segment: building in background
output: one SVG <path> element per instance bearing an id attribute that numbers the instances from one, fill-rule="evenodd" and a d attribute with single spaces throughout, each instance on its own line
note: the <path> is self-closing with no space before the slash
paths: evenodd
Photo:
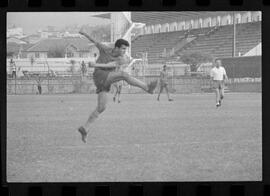
<path id="1" fill-rule="evenodd" d="M 26 36 L 20 40 L 22 40 L 25 41 L 30 44 L 34 44 L 41 40 L 42 39 L 40 35 L 38 34 L 32 34 L 27 36 Z"/>
<path id="2" fill-rule="evenodd" d="M 31 47 L 23 51 L 25 57 L 28 58 L 86 58 L 93 57 L 94 55 L 97 51 L 96 47 L 90 42 L 84 38 L 76 37 L 72 38 L 53 38 L 43 39 L 35 44 Z"/>
<path id="3" fill-rule="evenodd" d="M 24 37 L 23 30 L 21 27 L 13 27 L 15 26 L 12 27 L 7 29 L 7 37 L 13 37 L 20 38 Z"/>
<path id="4" fill-rule="evenodd" d="M 19 45 L 22 44 L 27 44 L 28 42 L 22 39 L 21 39 L 14 37 L 8 37 L 7 40 L 7 44 L 10 43 L 15 43 Z"/>

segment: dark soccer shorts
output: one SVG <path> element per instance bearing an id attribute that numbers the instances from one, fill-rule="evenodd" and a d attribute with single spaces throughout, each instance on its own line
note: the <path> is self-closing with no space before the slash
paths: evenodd
<path id="1" fill-rule="evenodd" d="M 168 83 L 166 82 L 160 82 L 160 88 L 164 88 L 168 86 Z"/>
<path id="2" fill-rule="evenodd" d="M 94 83 L 96 87 L 96 92 L 97 94 L 101 92 L 109 92 L 111 87 L 111 84 L 106 83 L 107 78 L 109 74 L 112 71 L 110 70 L 106 70 L 96 69 L 93 74 L 93 77 Z"/>

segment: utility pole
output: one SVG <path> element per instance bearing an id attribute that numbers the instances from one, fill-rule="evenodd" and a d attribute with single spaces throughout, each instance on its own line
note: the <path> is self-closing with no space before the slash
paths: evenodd
<path id="1" fill-rule="evenodd" d="M 236 45 L 236 31 L 235 16 L 235 12 L 233 12 L 233 18 L 232 16 L 233 20 L 233 36 L 232 51 L 232 57 L 235 57 Z"/>

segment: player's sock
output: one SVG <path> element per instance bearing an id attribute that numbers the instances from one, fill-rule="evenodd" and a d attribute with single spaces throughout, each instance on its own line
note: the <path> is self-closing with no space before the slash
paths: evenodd
<path id="1" fill-rule="evenodd" d="M 168 98 L 168 101 L 172 101 L 174 100 L 170 98 L 169 100 Z"/>
<path id="2" fill-rule="evenodd" d="M 113 97 L 113 101 L 115 102 L 115 97 Z"/>
<path id="3" fill-rule="evenodd" d="M 218 103 L 221 105 L 222 100 L 220 99 Z"/>
<path id="4" fill-rule="evenodd" d="M 82 139 L 83 142 L 86 143 L 87 132 L 84 127 L 83 128 L 82 126 L 78 128 L 79 133 L 80 132 Z"/>

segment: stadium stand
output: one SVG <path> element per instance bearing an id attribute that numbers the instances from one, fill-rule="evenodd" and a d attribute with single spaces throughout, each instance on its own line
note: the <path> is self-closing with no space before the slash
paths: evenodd
<path id="1" fill-rule="evenodd" d="M 191 52 L 202 51 L 211 54 L 216 57 L 220 58 L 231 57 L 232 53 L 233 25 L 225 25 L 227 26 L 212 27 L 197 29 L 192 29 L 188 32 L 187 30 L 170 32 L 141 35 L 134 39 L 132 43 L 132 55 L 135 56 L 141 52 L 148 52 L 148 62 L 151 63 L 162 62 L 164 58 L 163 59 L 165 50 L 168 54 L 174 48 L 178 48 L 171 55 L 172 58 L 180 55 L 185 52 Z M 242 56 L 254 47 L 261 42 L 261 22 L 252 22 L 248 23 L 236 24 L 236 47 L 235 56 Z M 176 47 L 182 40 L 192 37 L 195 39 L 189 42 L 188 41 L 181 45 L 181 47 Z"/>

